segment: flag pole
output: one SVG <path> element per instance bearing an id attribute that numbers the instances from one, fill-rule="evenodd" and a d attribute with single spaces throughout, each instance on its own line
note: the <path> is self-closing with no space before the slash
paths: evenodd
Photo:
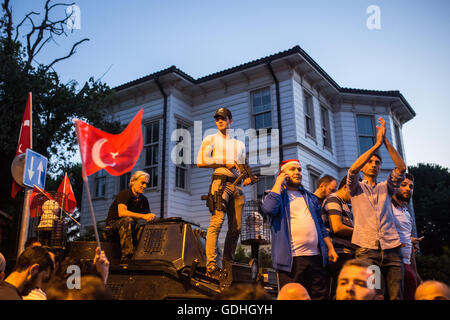
<path id="1" fill-rule="evenodd" d="M 63 192 L 62 207 L 60 218 L 61 220 L 62 218 L 62 211 L 64 210 L 65 202 L 65 196 L 66 182 L 67 172 L 65 172 L 64 182 L 63 187 Z"/>
<path id="2" fill-rule="evenodd" d="M 18 249 L 18 256 L 24 251 L 24 247 L 28 236 L 29 220 L 30 212 L 29 208 L 31 195 L 32 193 L 32 189 L 25 186 L 25 190 L 21 221 L 21 226 L 19 238 Z M 28 99 L 30 103 L 29 113 L 30 139 L 30 144 L 29 149 L 33 149 L 32 130 L 32 92 L 29 92 Z M 20 145 L 21 133 L 22 135 L 23 122 L 21 128 L 19 135 L 19 143 Z M 28 100 L 27 103 L 28 106 Z"/>
<path id="3" fill-rule="evenodd" d="M 25 192 L 23 208 L 22 212 L 21 225 L 19 240 L 18 249 L 18 256 L 24 251 L 25 247 L 25 243 L 27 239 L 28 233 L 29 224 L 30 212 L 30 207 L 29 209 L 31 195 L 32 193 L 32 188 L 26 187 L 25 188 Z"/>
<path id="4" fill-rule="evenodd" d="M 92 202 L 89 188 L 88 179 L 86 174 L 85 167 L 83 159 L 83 156 L 80 143 L 80 136 L 79 129 L 77 121 L 77 119 L 74 119 L 75 125 L 78 144 L 80 149 L 81 159 L 82 174 L 82 178 L 84 182 L 90 209 L 91 219 L 97 244 L 97 246 L 101 253 L 101 247 L 97 228 L 95 216 Z"/>

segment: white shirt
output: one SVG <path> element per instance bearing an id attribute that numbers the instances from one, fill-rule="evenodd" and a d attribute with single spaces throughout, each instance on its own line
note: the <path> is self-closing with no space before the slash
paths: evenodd
<path id="1" fill-rule="evenodd" d="M 401 243 L 405 246 L 401 246 L 401 250 L 403 261 L 403 263 L 407 264 L 411 264 L 410 259 L 411 259 L 412 245 L 411 237 L 412 229 L 412 223 L 411 216 L 408 211 L 406 207 L 398 208 L 392 205 L 392 209 L 394 217 L 395 222 L 395 226 L 399 235 Z"/>
<path id="2" fill-rule="evenodd" d="M 244 143 L 229 136 L 225 137 L 219 130 L 216 134 L 208 135 L 202 142 L 202 144 L 197 156 L 197 163 L 212 164 L 212 163 L 223 164 L 234 164 L 235 161 L 239 163 L 244 163 L 246 151 Z M 237 176 L 239 173 L 234 170 L 230 170 L 224 167 L 215 169 L 214 174 L 223 174 L 229 176 Z"/>
<path id="3" fill-rule="evenodd" d="M 39 288 L 36 288 L 31 291 L 30 292 L 27 296 L 23 296 L 23 300 L 47 300 L 47 297 L 45 292 Z"/>
<path id="4" fill-rule="evenodd" d="M 288 190 L 287 193 L 288 193 L 290 209 L 291 235 L 291 245 L 293 256 L 311 256 L 320 254 L 318 246 L 318 236 L 315 224 L 305 200 L 305 199 L 299 191 L 292 191 Z"/>

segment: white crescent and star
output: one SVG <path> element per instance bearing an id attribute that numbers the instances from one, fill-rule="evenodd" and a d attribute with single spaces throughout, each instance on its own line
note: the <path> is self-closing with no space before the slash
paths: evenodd
<path id="1" fill-rule="evenodd" d="M 101 160 L 100 155 L 101 149 L 104 143 L 108 141 L 106 138 L 101 138 L 95 142 L 92 148 L 92 158 L 94 162 L 98 167 L 103 168 L 108 167 L 106 166 L 112 167 L 116 166 L 114 162 L 110 164 L 105 163 Z M 114 160 L 118 153 L 117 153 L 110 153 L 112 156 Z"/>

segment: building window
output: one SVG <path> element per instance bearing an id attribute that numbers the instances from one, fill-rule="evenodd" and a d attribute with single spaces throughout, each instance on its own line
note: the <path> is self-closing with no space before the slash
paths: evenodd
<path id="1" fill-rule="evenodd" d="M 254 126 L 255 130 L 262 129 L 268 129 L 268 134 L 272 126 L 272 112 L 271 103 L 270 88 L 266 88 L 256 91 L 252 92 L 251 96 L 252 106 L 252 113 L 254 122 Z"/>
<path id="2" fill-rule="evenodd" d="M 310 171 L 309 170 L 310 184 L 310 191 L 314 193 L 318 186 L 318 183 L 320 175 L 317 174 Z"/>
<path id="3" fill-rule="evenodd" d="M 94 181 L 95 185 L 94 190 L 95 188 L 95 197 L 101 197 L 105 196 L 106 190 L 106 171 L 102 169 L 103 170 L 98 171 L 96 174 Z"/>
<path id="4" fill-rule="evenodd" d="M 258 178 L 258 182 L 256 183 L 257 191 L 257 200 L 260 201 L 264 197 L 264 193 L 266 190 L 270 190 L 272 189 L 275 182 L 275 176 L 259 176 Z"/>
<path id="5" fill-rule="evenodd" d="M 322 133 L 323 143 L 324 147 L 331 149 L 332 148 L 331 141 L 331 136 L 330 131 L 331 133 L 330 125 L 328 109 L 324 108 L 326 107 L 321 106 L 321 117 Z"/>
<path id="6" fill-rule="evenodd" d="M 158 184 L 159 155 L 159 139 L 160 137 L 159 120 L 150 123 L 145 126 L 145 142 L 144 146 L 145 152 L 145 158 L 144 169 L 150 176 L 148 187 L 156 187 Z"/>
<path id="7" fill-rule="evenodd" d="M 312 96 L 308 93 L 305 91 L 303 91 L 303 104 L 305 116 L 305 119 L 306 133 L 310 136 L 314 138 L 316 137 L 315 133 L 314 116 L 314 110 Z"/>
<path id="8" fill-rule="evenodd" d="M 186 164 L 183 160 L 185 159 L 184 154 L 185 150 L 181 149 L 178 153 L 178 158 L 182 160 L 180 164 L 176 164 L 176 168 L 175 183 L 176 188 L 184 189 L 188 189 L 188 168 Z M 184 129 L 189 130 L 189 126 L 183 123 L 184 122 L 177 121 L 177 129 Z M 180 135 L 178 140 L 177 143 L 181 143 L 183 140 L 183 136 Z"/>
<path id="9" fill-rule="evenodd" d="M 357 124 L 359 144 L 359 153 L 361 154 L 371 148 L 375 143 L 376 134 L 373 120 L 373 116 L 357 115 Z"/>
<path id="10" fill-rule="evenodd" d="M 119 191 L 126 189 L 129 187 L 129 184 L 131 176 L 131 172 L 128 172 L 120 176 L 119 181 Z"/>
<path id="11" fill-rule="evenodd" d="M 396 149 L 403 159 L 403 150 L 401 141 L 400 130 L 398 125 L 394 124 L 394 128 L 396 141 Z"/>

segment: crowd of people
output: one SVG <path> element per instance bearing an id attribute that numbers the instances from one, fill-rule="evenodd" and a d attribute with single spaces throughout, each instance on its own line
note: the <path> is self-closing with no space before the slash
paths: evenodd
<path id="1" fill-rule="evenodd" d="M 380 117 L 375 144 L 360 156 L 350 167 L 346 175 L 338 185 L 336 179 L 328 175 L 320 179 L 314 194 L 306 190 L 302 185 L 302 168 L 298 159 L 285 160 L 281 164 L 280 170 L 273 187 L 263 200 L 262 209 L 271 218 L 272 242 L 272 257 L 273 267 L 277 270 L 280 293 L 287 284 L 298 283 L 308 292 L 311 299 L 324 300 L 349 300 L 370 299 L 411 300 L 422 298 L 423 288 L 438 287 L 442 289 L 442 297 L 446 297 L 447 285 L 442 283 L 422 281 L 417 271 L 415 257 L 421 238 L 413 237 L 413 222 L 408 206 L 414 191 L 414 177 L 406 171 L 406 166 L 402 158 L 386 137 L 386 122 Z M 395 166 L 384 182 L 377 181 L 381 169 L 382 159 L 378 151 L 384 144 Z M 297 285 L 288 287 L 288 293 L 297 288 L 299 295 L 301 291 Z"/>
<path id="2" fill-rule="evenodd" d="M 4 257 L 0 252 L 0 300 L 112 300 L 112 295 L 106 284 L 109 273 L 109 262 L 104 252 L 97 248 L 92 261 L 85 261 L 68 257 L 64 258 L 60 257 L 58 252 L 50 247 L 43 246 L 36 238 L 30 238 L 25 245 L 25 249 L 18 257 L 14 267 L 7 277 L 5 274 L 6 264 Z"/>
<path id="3" fill-rule="evenodd" d="M 375 144 L 360 156 L 350 167 L 345 177 L 339 181 L 328 174 L 321 178 L 314 194 L 302 186 L 302 168 L 299 159 L 283 160 L 274 184 L 263 200 L 261 210 L 271 218 L 271 251 L 273 268 L 277 270 L 278 300 L 395 300 L 450 299 L 450 289 L 445 283 L 434 281 L 422 281 L 417 271 L 415 257 L 421 238 L 413 237 L 413 222 L 408 206 L 414 191 L 414 177 L 406 171 L 406 166 L 402 158 L 386 137 L 386 122 L 380 117 Z M 60 259 L 58 253 L 31 238 L 20 255 L 12 272 L 5 276 L 5 258 L 0 253 L 0 299 L 51 300 L 92 299 L 112 299 L 111 294 L 106 286 L 110 264 L 104 252 L 97 248 L 91 263 L 70 258 Z M 232 121 L 231 112 L 225 108 L 219 108 L 214 115 L 218 132 L 205 138 L 198 154 L 198 167 L 213 168 L 207 203 L 211 213 L 211 219 L 206 238 L 206 274 L 213 277 L 220 271 L 217 250 L 217 239 L 226 215 L 229 220 L 222 265 L 227 266 L 233 258 L 240 232 L 244 197 L 241 186 L 233 182 L 239 174 L 237 161 L 245 161 L 245 146 L 227 135 Z M 107 228 L 119 235 L 122 254 L 121 263 L 127 263 L 133 257 L 137 218 L 150 221 L 155 218 L 143 193 L 149 181 L 149 174 L 137 170 L 130 179 L 129 189 L 121 191 L 115 198 L 108 212 Z M 231 287 L 220 294 L 220 299 L 272 299 L 270 295 L 260 286 L 239 284 Z M 385 181 L 377 181 L 383 161 L 378 151 L 383 144 L 395 165 Z M 73 277 L 68 270 L 74 266 L 79 270 L 78 277 Z M 251 179 L 247 177 L 242 185 L 248 185 Z M 230 156 L 228 150 L 235 150 Z"/>

